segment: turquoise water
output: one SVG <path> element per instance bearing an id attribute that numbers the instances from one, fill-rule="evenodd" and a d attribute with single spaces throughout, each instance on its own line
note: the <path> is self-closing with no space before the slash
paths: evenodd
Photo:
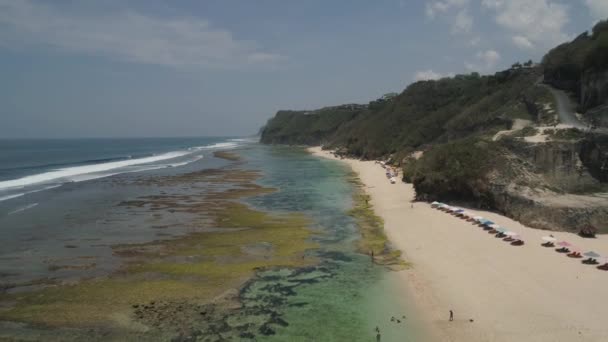
<path id="1" fill-rule="evenodd" d="M 271 147 L 248 142 L 232 148 L 246 160 L 238 168 L 258 170 L 263 174 L 258 183 L 280 190 L 270 194 L 250 198 L 245 201 L 257 209 L 270 212 L 300 212 L 312 219 L 313 239 L 319 243 L 319 249 L 308 252 L 320 260 L 319 265 L 296 269 L 275 269 L 260 272 L 241 289 L 239 295 L 243 307 L 221 318 L 226 330 L 222 334 L 224 340 L 313 341 L 376 341 L 376 326 L 380 328 L 382 341 L 419 341 L 424 334 L 406 294 L 402 290 L 395 273 L 370 262 L 369 257 L 356 252 L 354 243 L 360 238 L 356 222 L 347 214 L 352 205 L 353 185 L 348 182 L 349 169 L 343 163 L 314 157 L 301 148 Z M 0 235 L 8 242 L 0 250 L 1 265 L 0 280 L 5 282 L 49 276 L 70 281 L 109 274 L 121 265 L 121 260 L 112 254 L 111 246 L 123 243 L 143 242 L 183 235 L 194 225 L 194 218 L 173 213 L 170 208 L 152 213 L 145 210 L 129 211 L 119 205 L 122 201 L 136 199 L 142 196 L 163 196 L 162 188 L 147 184 L 146 180 L 157 176 L 170 177 L 198 170 L 220 167 L 229 163 L 206 153 L 204 158 L 181 166 L 127 173 L 74 183 L 68 183 L 56 188 L 22 196 L 19 203 L 40 203 L 19 213 L 0 216 L 0 223 L 6 224 Z M 87 270 L 49 271 L 45 260 L 73 261 L 90 256 L 96 256 L 97 266 Z M 11 333 L 23 337 L 54 335 L 48 331 L 41 332 L 31 327 L 11 326 Z M 199 340 L 218 341 L 223 340 L 205 331 L 199 331 Z M 155 226 L 161 213 L 169 225 L 160 232 Z M 235 327 L 248 325 L 255 334 L 242 335 Z M 9 200 L 3 203 L 5 209 L 15 204 Z M 399 318 L 401 323 L 391 322 L 391 316 Z M 77 340 L 83 335 L 70 331 L 78 337 L 66 339 Z M 200 191 L 183 188 L 182 192 Z M 193 320 L 203 319 L 196 315 Z"/>
<path id="2" fill-rule="evenodd" d="M 356 224 L 347 213 L 352 206 L 353 185 L 347 181 L 350 169 L 340 162 L 316 158 L 299 148 L 261 147 L 244 152 L 253 167 L 263 170 L 262 184 L 279 188 L 279 192 L 249 200 L 255 207 L 270 210 L 300 211 L 313 218 L 317 228 L 322 234 L 314 238 L 321 243 L 321 250 L 316 253 L 323 260 L 320 266 L 313 270 L 311 278 L 322 277 L 319 281 L 297 285 L 280 311 L 284 320 L 290 324 L 286 327 L 277 327 L 276 335 L 264 338 L 271 341 L 374 341 L 376 337 L 375 326 L 380 328 L 382 341 L 415 341 L 423 334 L 414 312 L 409 311 L 408 298 L 399 285 L 397 277 L 385 268 L 371 263 L 369 257 L 355 252 L 354 242 L 360 238 Z M 401 323 L 391 322 L 391 316 L 399 317 Z M 284 282 L 286 278 L 281 278 L 278 282 Z"/>

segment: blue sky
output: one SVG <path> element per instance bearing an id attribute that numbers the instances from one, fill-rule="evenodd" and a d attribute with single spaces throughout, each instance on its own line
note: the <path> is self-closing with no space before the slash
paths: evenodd
<path id="1" fill-rule="evenodd" d="M 353 0 L 332 1 L 242 0 L 136 0 L 72 1 L 0 0 L 0 138 L 241 135 L 254 133 L 279 109 L 306 109 L 351 102 L 364 103 L 391 91 L 400 92 L 414 80 L 435 78 L 474 71 L 489 73 L 505 68 L 517 60 L 539 60 L 548 49 L 589 29 L 597 20 L 608 17 L 608 0 L 395 0 L 375 1 Z"/>

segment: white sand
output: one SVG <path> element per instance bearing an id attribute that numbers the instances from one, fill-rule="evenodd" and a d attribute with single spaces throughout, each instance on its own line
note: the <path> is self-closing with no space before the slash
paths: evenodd
<path id="1" fill-rule="evenodd" d="M 528 228 L 511 219 L 493 213 L 471 210 L 513 231 L 520 233 L 526 244 L 520 247 L 512 246 L 465 221 L 432 208 L 429 204 L 417 202 L 410 208 L 414 193 L 412 186 L 404 183 L 390 184 L 380 166 L 375 163 L 344 159 L 357 172 L 371 197 L 376 213 L 384 218 L 386 231 L 393 245 L 404 252 L 405 258 L 413 263 L 413 269 L 401 272 L 405 292 L 410 290 L 422 318 L 439 341 L 608 341 L 608 272 L 580 263 L 580 259 L 572 259 L 540 245 L 540 237 L 549 234 L 545 231 Z M 603 255 L 608 255 L 608 236 L 603 235 L 595 239 L 583 239 L 574 234 L 557 232 L 553 236 L 573 243 L 585 251 L 593 250 Z M 336 159 L 329 153 L 314 147 L 312 151 L 316 155 Z M 448 322 L 448 312 L 451 308 L 455 314 L 455 322 Z"/>

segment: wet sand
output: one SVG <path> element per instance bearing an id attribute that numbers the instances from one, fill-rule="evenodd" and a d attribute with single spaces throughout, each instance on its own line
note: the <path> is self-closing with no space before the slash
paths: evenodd
<path id="1" fill-rule="evenodd" d="M 400 183 L 390 185 L 381 166 L 372 162 L 344 159 L 358 174 L 371 198 L 376 213 L 384 219 L 386 233 L 394 246 L 403 251 L 405 259 L 414 265 L 411 269 L 399 272 L 402 287 L 413 300 L 420 317 L 439 341 L 608 341 L 608 327 L 605 323 L 608 316 L 608 273 L 555 252 L 553 248 L 542 248 L 540 238 L 549 232 L 526 227 L 513 220 L 495 213 L 470 210 L 520 234 L 527 244 L 520 247 L 512 246 L 466 221 L 432 208 L 426 203 L 412 203 L 414 192 L 411 184 Z M 584 252 L 591 250 L 608 256 L 608 236 L 602 234 L 596 239 L 584 239 L 572 233 L 554 232 L 556 239 L 569 241 Z M 310 152 L 321 157 L 337 159 L 330 153 L 314 147 Z M 452 323 L 448 321 L 450 308 L 454 311 L 455 319 Z"/>

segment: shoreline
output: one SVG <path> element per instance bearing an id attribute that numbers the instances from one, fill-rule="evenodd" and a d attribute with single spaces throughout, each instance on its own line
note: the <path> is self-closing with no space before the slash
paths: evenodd
<path id="1" fill-rule="evenodd" d="M 488 234 L 480 228 L 446 213 L 431 208 L 429 203 L 413 202 L 414 192 L 412 185 L 400 182 L 391 185 L 380 166 L 371 161 L 338 158 L 317 147 L 308 149 L 313 155 L 345 162 L 358 174 L 364 189 L 370 196 L 375 213 L 385 220 L 384 229 L 392 245 L 402 251 L 404 258 L 414 266 L 410 269 L 397 272 L 401 288 L 414 302 L 415 310 L 433 338 L 440 341 L 600 341 L 608 339 L 608 327 L 604 324 L 608 313 L 608 273 L 566 257 L 540 245 L 542 236 L 552 234 L 559 240 L 566 240 L 581 248 L 583 252 L 592 250 L 602 254 L 608 253 L 608 236 L 599 234 L 597 239 L 585 239 L 571 233 L 544 231 L 527 227 L 511 219 L 492 212 L 466 209 L 487 218 L 520 234 L 526 244 L 520 247 L 512 246 Z M 455 321 L 448 322 L 449 309 L 454 311 Z"/>

